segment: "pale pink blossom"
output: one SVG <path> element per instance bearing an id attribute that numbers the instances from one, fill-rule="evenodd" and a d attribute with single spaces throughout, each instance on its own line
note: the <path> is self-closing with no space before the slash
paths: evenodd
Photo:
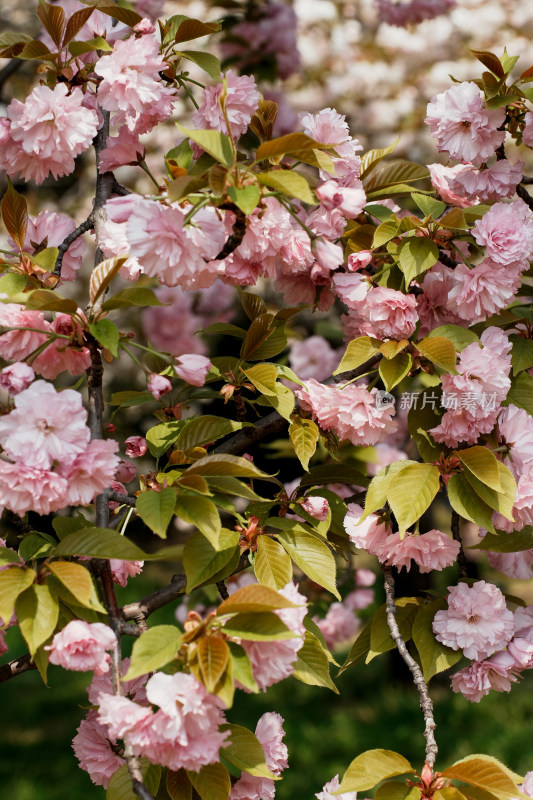
<path id="1" fill-rule="evenodd" d="M 518 262 L 524 263 L 524 268 L 528 269 L 528 263 L 533 253 L 533 220 L 531 212 L 525 202 L 517 197 L 512 203 L 495 203 L 474 226 L 472 233 L 478 244 L 485 246 L 487 254 L 494 262 L 511 268 Z"/>
<path id="2" fill-rule="evenodd" d="M 110 559 L 110 565 L 114 582 L 124 588 L 127 584 L 129 578 L 134 577 L 142 572 L 144 561 L 130 561 L 115 559 Z"/>
<path id="3" fill-rule="evenodd" d="M 528 465 L 528 468 L 518 476 L 516 494 L 513 505 L 512 514 L 514 521 L 510 521 L 508 518 L 497 512 L 493 513 L 493 522 L 496 528 L 503 530 L 509 533 L 522 530 L 526 525 L 533 525 L 533 465 Z"/>
<path id="4" fill-rule="evenodd" d="M 399 340 L 411 336 L 415 329 L 418 319 L 416 297 L 387 287 L 379 287 L 371 288 L 367 295 L 365 303 L 368 318 L 378 338 L 389 338 Z"/>
<path id="5" fill-rule="evenodd" d="M 367 550 L 370 554 L 375 555 L 381 560 L 385 560 L 387 551 L 387 540 L 392 531 L 390 527 L 380 520 L 376 514 L 369 514 L 361 523 L 361 518 L 363 514 L 363 510 L 361 506 L 355 503 L 350 503 L 347 507 L 347 513 L 344 520 L 344 528 L 350 540 L 357 548 Z"/>
<path id="6" fill-rule="evenodd" d="M 519 637 L 515 635 L 507 647 L 507 652 L 513 659 L 516 669 L 519 670 L 531 669 L 533 666 L 533 641 L 527 638 Z"/>
<path id="7" fill-rule="evenodd" d="M 24 252 L 31 254 L 40 249 L 50 247 L 58 247 L 70 233 L 76 229 L 76 222 L 68 215 L 51 211 L 42 211 L 35 217 L 29 216 L 23 248 Z M 63 257 L 61 272 L 61 281 L 74 281 L 81 264 L 86 245 L 83 237 L 79 237 L 69 247 Z M 16 245 L 10 238 L 10 244 Z"/>
<path id="8" fill-rule="evenodd" d="M 524 128 L 522 134 L 522 142 L 529 147 L 533 147 L 533 113 L 529 111 L 525 114 L 524 121 Z"/>
<path id="9" fill-rule="evenodd" d="M 354 180 L 359 177 L 361 159 L 357 153 L 363 149 L 357 139 L 352 139 L 345 116 L 339 114 L 333 109 L 328 107 L 323 109 L 316 114 L 304 113 L 300 114 L 300 122 L 305 133 L 316 141 L 326 144 L 333 145 L 338 157 L 332 157 L 338 184 L 350 186 Z M 320 170 L 321 178 L 326 180 L 331 176 L 324 170 Z"/>
<path id="10" fill-rule="evenodd" d="M 530 580 L 533 576 L 533 549 L 511 553 L 486 552 L 487 560 L 491 568 L 496 570 L 510 577 L 520 580 Z"/>
<path id="11" fill-rule="evenodd" d="M 35 310 L 26 310 L 21 306 L 15 303 L 1 303 L 0 308 L 0 326 L 6 328 L 26 328 L 38 330 L 10 330 L 0 336 L 0 356 L 9 361 L 21 361 L 48 340 L 47 334 L 51 329 L 50 323 L 45 320 L 42 312 Z M 43 333 L 37 332 L 42 329 Z"/>
<path id="12" fill-rule="evenodd" d="M 177 376 L 188 383 L 194 386 L 203 386 L 205 382 L 207 375 L 210 370 L 212 365 L 210 360 L 201 354 L 184 354 L 180 355 L 175 367 Z"/>
<path id="13" fill-rule="evenodd" d="M 355 571 L 355 581 L 357 586 L 368 587 L 373 586 L 376 581 L 376 575 L 374 571 L 366 568 L 360 568 Z"/>
<path id="14" fill-rule="evenodd" d="M 80 88 L 73 88 L 69 95 L 66 83 L 57 83 L 53 90 L 45 85 L 37 85 L 23 103 L 13 99 L 7 109 L 7 120 L 3 122 L 0 143 L 0 167 L 10 174 L 20 173 L 24 179 L 42 183 L 51 172 L 55 179 L 73 172 L 75 164 L 73 159 L 90 146 L 98 127 L 98 117 L 96 112 L 83 106 L 83 94 Z"/>
<path id="15" fill-rule="evenodd" d="M 346 266 L 349 271 L 357 271 L 366 268 L 371 262 L 373 257 L 371 251 L 363 250 L 356 253 L 351 253 L 348 257 Z"/>
<path id="16" fill-rule="evenodd" d="M 87 425 L 87 412 L 83 405 L 80 393 L 69 389 L 57 392 L 53 385 L 39 380 L 17 395 L 14 400 L 15 408 L 8 414 L 0 417 L 0 441 L 7 455 L 14 460 L 23 462 L 42 469 L 49 469 L 54 461 L 63 462 L 72 460 L 87 447 L 91 433 Z"/>
<path id="17" fill-rule="evenodd" d="M 289 364 L 298 377 L 302 380 L 313 378 L 319 382 L 331 376 L 339 362 L 339 355 L 324 337 L 317 335 L 313 335 L 301 341 L 290 341 Z"/>
<path id="18" fill-rule="evenodd" d="M 117 642 L 115 635 L 109 626 L 99 623 L 89 623 L 82 620 L 72 620 L 58 633 L 54 637 L 51 645 L 46 647 L 50 654 L 48 659 L 52 663 L 74 671 L 93 671 L 97 676 L 109 671 L 110 656 L 107 651 L 111 650 L 116 646 Z"/>
<path id="19" fill-rule="evenodd" d="M 81 375 L 91 366 L 91 357 L 89 349 L 81 343 L 83 339 L 82 327 L 78 323 L 74 323 L 71 315 L 59 313 L 51 324 L 51 332 L 57 333 L 62 337 L 66 336 L 70 337 L 70 341 L 64 338 L 55 339 L 33 360 L 34 370 L 48 380 L 52 380 L 65 370 L 72 375 Z"/>
<path id="20" fill-rule="evenodd" d="M 127 489 L 123 484 L 116 480 L 112 480 L 109 485 L 109 488 L 113 491 L 121 495 L 126 496 L 127 494 Z M 108 505 L 110 509 L 116 509 L 121 505 L 120 501 L 116 501 L 110 500 Z"/>
<path id="21" fill-rule="evenodd" d="M 254 113 L 261 97 L 253 77 L 248 75 L 237 76 L 231 69 L 225 73 L 224 82 L 218 83 L 214 86 L 207 86 L 204 90 L 202 102 L 192 118 L 195 128 L 217 130 L 237 138 L 245 132 Z M 224 91 L 224 84 L 226 88 L 224 103 L 227 121 L 222 110 L 221 101 Z M 228 123 L 231 130 L 227 128 Z"/>
<path id="22" fill-rule="evenodd" d="M 421 289 L 424 291 L 417 298 L 417 311 L 420 321 L 419 336 L 424 337 L 436 327 L 446 324 L 459 324 L 464 325 L 464 321 L 457 311 L 452 311 L 448 305 L 450 292 L 456 284 L 456 278 L 453 270 L 438 262 L 435 266 L 425 274 Z"/>
<path id="23" fill-rule="evenodd" d="M 449 152 L 450 156 L 456 160 L 477 165 L 486 161 L 504 141 L 506 132 L 497 130 L 505 120 L 505 109 L 487 109 L 483 102 L 482 93 L 474 82 L 464 82 L 455 85 L 443 92 L 434 96 L 428 105 L 426 121 L 433 137 L 437 139 L 439 150 Z"/>
<path id="24" fill-rule="evenodd" d="M 325 270 L 330 271 L 334 270 L 342 264 L 344 260 L 344 255 L 342 247 L 324 238 L 317 238 L 313 244 L 313 248 L 318 264 Z"/>
<path id="25" fill-rule="evenodd" d="M 321 792 L 314 795 L 319 800 L 357 800 L 357 792 L 344 792 L 338 795 L 337 791 L 340 787 L 340 783 L 338 773 L 333 779 L 325 784 Z"/>
<path id="26" fill-rule="evenodd" d="M 293 304 L 299 304 L 304 303 L 315 306 L 318 311 L 327 311 L 332 305 L 335 299 L 335 295 L 329 285 L 324 285 L 323 282 L 315 283 L 312 276 L 298 274 L 294 275 L 286 275 L 278 271 L 274 284 L 276 290 L 282 294 L 286 303 Z"/>
<path id="27" fill-rule="evenodd" d="M 453 167 L 445 166 L 438 163 L 428 164 L 431 182 L 441 198 L 444 202 L 460 208 L 467 207 L 475 202 L 475 198 L 470 199 L 468 192 L 461 193 L 452 189 L 452 183 L 454 178 L 459 172 L 466 168 L 459 164 Z"/>
<path id="28" fill-rule="evenodd" d="M 114 742 L 110 740 L 107 729 L 98 721 L 98 714 L 96 710 L 90 710 L 86 718 L 82 720 L 77 730 L 77 735 L 73 738 L 72 746 L 80 767 L 88 773 L 93 783 L 98 786 L 107 787 L 112 776 L 125 762 L 123 758 L 116 754 L 112 748 Z"/>
<path id="29" fill-rule="evenodd" d="M 93 675 L 91 682 L 87 687 L 88 701 L 93 705 L 98 705 L 98 699 L 100 695 L 114 695 L 112 674 L 111 670 L 101 675 Z M 121 680 L 122 691 L 124 695 L 142 705 L 148 705 L 145 687 L 149 675 L 144 675 L 127 681 Z M 129 658 L 123 658 L 121 665 L 121 672 L 123 678 L 126 675 L 131 662 Z"/>
<path id="30" fill-rule="evenodd" d="M 471 587 L 462 582 L 455 586 L 449 587 L 448 608 L 437 612 L 433 621 L 433 630 L 438 641 L 455 650 L 462 649 L 465 657 L 475 660 L 485 659 L 508 644 L 514 633 L 514 620 L 512 612 L 507 609 L 502 592 L 495 585 L 479 580 Z"/>
<path id="31" fill-rule="evenodd" d="M 469 323 L 482 321 L 506 307 L 511 301 L 520 285 L 522 272 L 527 266 L 526 262 L 517 262 L 509 266 L 502 265 L 488 257 L 470 270 L 465 264 L 460 263 L 454 271 L 455 286 L 450 290 L 448 306 L 451 311 Z"/>
<path id="32" fill-rule="evenodd" d="M 285 734 L 283 727 L 283 718 L 275 712 L 265 712 L 259 720 L 256 727 L 255 734 L 264 750 L 266 764 L 274 775 L 279 776 L 288 765 L 288 751 L 286 746 L 282 741 Z M 273 800 L 275 793 L 275 784 L 272 779 L 253 776 L 243 771 L 240 777 L 232 787 L 228 800 Z"/>
<path id="33" fill-rule="evenodd" d="M 361 213 L 366 203 L 366 195 L 362 183 L 358 179 L 351 187 L 345 187 L 341 186 L 334 180 L 328 180 L 316 189 L 316 194 L 321 206 L 327 210 L 338 208 L 346 219 L 353 219 Z"/>
<path id="34" fill-rule="evenodd" d="M 0 508 L 6 507 L 20 516 L 24 516 L 27 511 L 32 510 L 39 514 L 46 515 L 53 511 L 57 511 L 67 505 L 66 497 L 67 485 L 66 480 L 56 473 L 43 469 L 27 466 L 20 462 L 13 464 L 0 459 Z"/>
<path id="35" fill-rule="evenodd" d="M 524 783 L 519 787 L 521 791 L 530 797 L 533 797 L 533 771 L 526 772 Z"/>
<path id="36" fill-rule="evenodd" d="M 403 451 L 392 445 L 387 442 L 381 442 L 374 446 L 374 460 L 367 463 L 367 470 L 370 475 L 375 476 L 379 471 L 382 468 L 398 461 L 402 461 L 407 459 L 407 454 Z"/>
<path id="37" fill-rule="evenodd" d="M 329 503 L 326 498 L 319 496 L 307 496 L 302 501 L 302 508 L 311 516 L 320 521 L 326 520 L 329 512 Z"/>
<path id="38" fill-rule="evenodd" d="M 359 621 L 355 615 L 353 609 L 340 602 L 335 602 L 330 605 L 326 615 L 323 619 L 313 618 L 325 639 L 328 648 L 332 649 L 343 644 L 353 638 L 359 627 Z"/>
<path id="39" fill-rule="evenodd" d="M 370 588 L 356 588 L 345 597 L 343 603 L 344 606 L 354 612 L 365 609 L 374 602 L 375 596 L 374 590 Z"/>
<path id="40" fill-rule="evenodd" d="M 106 147 L 100 152 L 99 156 L 98 169 L 101 174 L 107 171 L 112 171 L 123 165 L 133 165 L 138 164 L 140 160 L 144 159 L 145 151 L 144 146 L 140 143 L 138 135 L 124 127 L 119 130 L 117 137 L 108 137 L 106 140 Z"/>
<path id="41" fill-rule="evenodd" d="M 453 691 L 461 694 L 471 702 L 479 702 L 483 696 L 487 695 L 491 689 L 501 692 L 510 692 L 512 684 L 517 681 L 518 670 L 513 658 L 508 652 L 502 651 L 497 653 L 487 660 L 481 661 L 476 661 L 469 666 L 452 675 L 451 683 Z"/>
<path id="42" fill-rule="evenodd" d="M 35 375 L 34 371 L 30 365 L 23 362 L 16 362 L 1 370 L 0 375 L 0 387 L 12 395 L 15 395 L 28 388 L 34 379 Z"/>
<path id="43" fill-rule="evenodd" d="M 172 390 L 172 385 L 170 380 L 165 376 L 153 373 L 147 377 L 147 387 L 155 399 L 158 400 L 164 395 Z"/>
<path id="44" fill-rule="evenodd" d="M 147 451 L 147 443 L 145 438 L 140 436 L 130 436 L 125 441 L 125 452 L 128 457 L 133 458 L 142 457 Z"/>
<path id="45" fill-rule="evenodd" d="M 156 31 L 154 24 L 148 16 L 144 17 L 143 19 L 133 27 L 133 31 L 138 34 L 145 35 L 152 34 Z M 154 14 L 156 19 L 159 15 L 159 11 L 163 10 L 164 1 L 158 0 L 149 0 L 148 5 L 151 3 L 158 9 L 158 13 Z M 142 0 L 137 3 L 137 13 L 141 13 L 138 6 L 142 6 Z"/>
<path id="46" fill-rule="evenodd" d="M 112 740 L 121 739 L 130 734 L 133 729 L 137 729 L 137 735 L 142 729 L 146 734 L 148 726 L 152 721 L 154 716 L 152 709 L 147 706 L 138 704 L 126 697 L 105 693 L 97 696 L 97 702 L 100 707 L 98 714 L 98 720 L 105 728 Z"/>
<path id="47" fill-rule="evenodd" d="M 496 162 L 486 169 L 477 169 L 471 165 L 459 165 L 453 168 L 449 168 L 449 185 L 452 192 L 465 195 L 473 202 L 495 202 L 503 198 L 514 195 L 517 185 L 522 179 L 524 163 L 518 162 L 511 164 L 506 158 Z"/>
<path id="48" fill-rule="evenodd" d="M 359 312 L 363 316 L 366 311 L 366 299 L 371 287 L 366 277 L 359 273 L 352 274 L 348 273 L 336 273 L 333 278 L 333 283 L 336 291 L 341 300 L 351 310 Z"/>
<path id="49" fill-rule="evenodd" d="M 433 570 L 439 571 L 455 563 L 460 547 L 460 543 L 455 541 L 439 530 L 433 529 L 421 535 L 406 535 L 402 540 L 399 533 L 392 534 L 387 538 L 386 545 L 388 549 L 387 556 L 387 562 L 400 570 L 403 566 L 409 572 L 412 560 L 419 566 L 420 572 L 429 572 Z"/>
<path id="50" fill-rule="evenodd" d="M 105 219 L 99 229 L 99 245 L 107 259 L 114 256 L 128 254 L 130 246 L 127 236 L 128 221 L 138 201 L 138 197 L 135 193 L 122 197 L 112 197 L 105 205 Z M 119 272 L 120 276 L 126 280 L 134 281 L 145 271 L 136 257 L 130 254 Z M 158 307 L 159 313 L 164 310 Z"/>
<path id="51" fill-rule="evenodd" d="M 67 505 L 86 505 L 92 502 L 96 494 L 102 492 L 111 485 L 119 462 L 116 452 L 118 448 L 118 443 L 110 439 L 106 440 L 94 439 L 88 443 L 87 447 L 70 462 L 61 461 L 57 471 L 67 481 L 68 487 L 66 494 Z"/>
<path id="52" fill-rule="evenodd" d="M 166 68 L 166 63 L 159 52 L 160 46 L 155 34 L 129 38 L 124 41 L 117 42 L 112 53 L 104 55 L 95 63 L 94 71 L 103 79 L 98 88 L 98 101 L 102 108 L 112 112 L 117 112 L 114 117 L 114 123 L 125 123 L 128 129 L 137 134 L 148 132 L 159 122 L 167 119 L 172 114 L 172 107 L 175 97 L 173 89 L 169 88 L 162 82 L 159 72 Z"/>
<path id="53" fill-rule="evenodd" d="M 510 403 L 506 408 L 502 409 L 498 418 L 498 438 L 499 442 L 506 445 L 508 449 L 505 458 L 506 464 L 512 471 L 516 478 L 527 468 L 533 465 L 533 418 L 524 410 Z"/>
<path id="54" fill-rule="evenodd" d="M 355 445 L 368 445 L 376 443 L 395 431 L 397 425 L 391 418 L 394 414 L 394 409 L 389 405 L 378 407 L 376 400 L 377 389 L 369 391 L 364 387 L 358 387 L 352 384 L 342 388 L 325 385 L 309 378 L 303 389 L 297 389 L 296 393 L 303 408 L 310 411 L 323 429 L 333 431 L 341 441 L 349 440 Z"/>
<path id="55" fill-rule="evenodd" d="M 163 12 L 165 0 L 136 0 L 135 9 L 143 18 L 148 18 L 153 21 L 157 20 Z M 140 26 L 147 21 L 144 19 L 137 25 Z M 135 26 L 134 30 L 136 30 L 137 26 Z"/>

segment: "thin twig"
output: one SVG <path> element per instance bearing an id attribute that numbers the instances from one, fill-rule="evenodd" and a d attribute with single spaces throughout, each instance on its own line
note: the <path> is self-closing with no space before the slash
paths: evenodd
<path id="1" fill-rule="evenodd" d="M 61 274 L 63 259 L 71 244 L 85 233 L 93 228 L 94 224 L 93 217 L 93 213 L 91 212 L 85 221 L 80 224 L 77 228 L 68 235 L 58 247 L 58 255 L 56 259 L 54 270 L 55 275 L 60 276 Z"/>
<path id="2" fill-rule="evenodd" d="M 438 751 L 438 747 L 435 739 L 434 732 L 436 726 L 434 718 L 433 705 L 429 694 L 427 685 L 420 667 L 409 652 L 399 629 L 396 617 L 395 590 L 394 580 L 391 566 L 383 565 L 384 584 L 386 599 L 386 612 L 387 622 L 393 640 L 402 658 L 411 672 L 416 687 L 418 691 L 425 724 L 424 734 L 426 741 L 426 762 L 433 768 Z"/>
<path id="3" fill-rule="evenodd" d="M 222 580 L 215 583 L 219 592 L 220 596 L 223 601 L 229 598 L 229 594 L 224 580 Z"/>
<path id="4" fill-rule="evenodd" d="M 444 265 L 454 270 L 458 265 L 460 263 L 453 259 L 449 256 L 439 247 L 439 261 Z"/>
<path id="5" fill-rule="evenodd" d="M 6 664 L 0 666 L 0 683 L 5 682 L 27 671 L 37 669 L 36 665 L 33 661 L 30 654 L 28 653 L 18 658 L 14 659 Z"/>
<path id="6" fill-rule="evenodd" d="M 459 577 L 462 578 L 467 577 L 468 573 L 467 561 L 463 547 L 460 529 L 460 522 L 461 518 L 455 510 L 452 510 L 451 525 L 451 530 L 454 541 L 459 542 L 460 547 L 457 559 Z"/>
<path id="7" fill-rule="evenodd" d="M 187 580 L 185 574 L 177 574 L 173 578 L 170 584 L 146 596 L 140 600 L 126 605 L 122 607 L 121 612 L 123 619 L 128 620 L 135 620 L 139 625 L 141 620 L 145 622 L 152 613 L 176 599 L 185 593 Z"/>

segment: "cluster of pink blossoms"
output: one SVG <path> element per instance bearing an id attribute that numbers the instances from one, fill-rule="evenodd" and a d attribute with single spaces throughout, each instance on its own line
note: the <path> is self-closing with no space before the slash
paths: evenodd
<path id="1" fill-rule="evenodd" d="M 208 86 L 204 89 L 202 102 L 192 118 L 194 126 L 199 129 L 217 130 L 226 134 L 230 134 L 235 138 L 240 137 L 246 130 L 257 107 L 261 97 L 253 77 L 246 75 L 238 76 L 230 69 L 222 77 L 223 81 L 213 86 Z M 225 88 L 224 113 L 220 101 Z M 228 123 L 231 128 L 228 132 Z"/>
<path id="2" fill-rule="evenodd" d="M 0 418 L 0 443 L 9 461 L 0 459 L 0 505 L 22 516 L 30 509 L 44 515 L 70 505 L 88 505 L 95 495 L 108 487 L 113 479 L 119 460 L 115 454 L 118 446 L 114 440 L 90 440 L 90 432 L 87 423 L 87 415 L 80 393 L 69 389 L 59 392 L 50 384 L 39 379 L 14 397 L 14 410 Z"/>
<path id="3" fill-rule="evenodd" d="M 49 659 L 51 663 L 73 671 L 93 671 L 96 676 L 101 676 L 109 671 L 110 656 L 108 651 L 112 650 L 116 645 L 116 636 L 108 626 L 101 623 L 89 623 L 82 620 L 73 620 L 55 635 L 51 645 L 46 648 L 50 653 Z"/>
<path id="4" fill-rule="evenodd" d="M 255 734 L 264 750 L 267 767 L 277 778 L 288 766 L 288 750 L 282 739 L 285 733 L 283 726 L 283 717 L 275 712 L 266 712 L 259 720 L 256 727 Z M 240 778 L 233 785 L 228 800 L 274 800 L 275 794 L 275 780 L 254 776 L 242 771 Z"/>

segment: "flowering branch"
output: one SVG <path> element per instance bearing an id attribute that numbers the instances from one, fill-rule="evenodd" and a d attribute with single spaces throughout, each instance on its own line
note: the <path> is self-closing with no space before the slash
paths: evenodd
<path id="1" fill-rule="evenodd" d="M 387 622 L 393 640 L 400 654 L 410 671 L 419 694 L 421 708 L 423 713 L 425 724 L 424 734 L 426 741 L 426 761 L 430 766 L 434 765 L 438 751 L 438 747 L 435 739 L 434 732 L 436 726 L 434 718 L 433 704 L 429 694 L 427 685 L 420 667 L 409 652 L 399 629 L 396 617 L 395 592 L 394 580 L 391 566 L 383 565 L 382 569 L 384 577 L 384 584 L 386 599 L 386 612 Z"/>
<path id="2" fill-rule="evenodd" d="M 56 259 L 53 274 L 59 277 L 61 273 L 63 259 L 71 244 L 75 241 L 82 235 L 93 228 L 94 225 L 93 212 L 91 212 L 85 221 L 80 224 L 77 228 L 68 235 L 58 247 L 58 255 Z"/>

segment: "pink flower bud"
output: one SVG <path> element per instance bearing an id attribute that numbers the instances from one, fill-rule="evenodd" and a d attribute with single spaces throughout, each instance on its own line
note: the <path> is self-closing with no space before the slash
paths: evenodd
<path id="1" fill-rule="evenodd" d="M 329 504 L 326 498 L 319 496 L 307 496 L 302 502 L 302 508 L 311 516 L 320 521 L 325 520 L 328 514 L 329 508 Z"/>
<path id="2" fill-rule="evenodd" d="M 328 240 L 320 238 L 313 243 L 313 247 L 317 261 L 322 268 L 329 270 L 334 270 L 342 264 L 344 260 L 344 255 L 341 247 Z"/>
<path id="3" fill-rule="evenodd" d="M 125 452 L 128 457 L 133 458 L 143 457 L 147 450 L 147 443 L 145 438 L 140 436 L 130 436 L 125 441 Z"/>
<path id="4" fill-rule="evenodd" d="M 334 180 L 329 180 L 317 188 L 316 193 L 321 205 L 327 210 L 339 209 L 345 218 L 352 219 L 358 216 L 362 211 L 366 203 L 366 195 L 360 181 L 358 186 L 350 188 L 341 186 Z"/>
<path id="5" fill-rule="evenodd" d="M 133 30 L 135 33 L 143 35 L 147 34 L 151 34 L 155 32 L 155 27 L 151 21 L 151 20 L 147 18 L 143 18 L 141 21 L 134 26 Z"/>
<path id="6" fill-rule="evenodd" d="M 204 356 L 196 354 L 184 354 L 179 357 L 179 361 L 176 366 L 177 375 L 183 380 L 192 385 L 197 386 L 203 386 L 207 375 L 211 367 L 211 363 L 209 359 Z"/>
<path id="7" fill-rule="evenodd" d="M 372 254 L 369 250 L 364 250 L 357 253 L 351 253 L 348 257 L 347 262 L 347 266 L 349 271 L 357 271 L 364 268 L 369 265 L 372 260 Z"/>
<path id="8" fill-rule="evenodd" d="M 169 379 L 164 376 L 153 373 L 149 375 L 147 382 L 147 387 L 157 401 L 161 396 L 171 391 L 172 385 Z"/>
<path id="9" fill-rule="evenodd" d="M 116 480 L 122 483 L 128 483 L 136 477 L 137 473 L 135 465 L 125 460 L 121 459 L 119 463 L 118 467 L 115 473 Z"/>
<path id="10" fill-rule="evenodd" d="M 23 362 L 16 362 L 4 368 L 0 373 L 0 387 L 8 392 L 13 396 L 24 390 L 31 384 L 35 377 L 35 373 L 31 366 Z"/>

